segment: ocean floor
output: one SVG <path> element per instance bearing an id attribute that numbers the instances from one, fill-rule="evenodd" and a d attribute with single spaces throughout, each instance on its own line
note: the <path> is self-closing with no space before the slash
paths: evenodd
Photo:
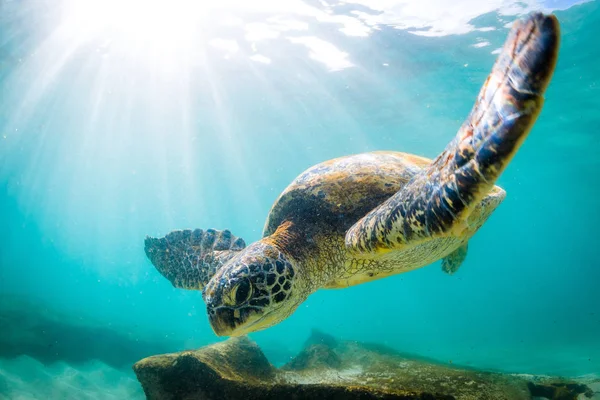
<path id="1" fill-rule="evenodd" d="M 149 337 L 131 334 L 127 329 L 108 327 L 103 323 L 84 316 L 58 311 L 40 302 L 19 296 L 1 295 L 0 303 L 0 399 L 18 400 L 57 399 L 144 399 L 143 392 L 131 368 L 132 364 L 141 357 L 180 348 L 183 343 L 166 341 L 158 342 Z"/>
<path id="2" fill-rule="evenodd" d="M 97 361 L 88 362 L 82 365 L 73 366 L 63 362 L 57 362 L 46 365 L 28 356 L 20 356 L 13 359 L 0 359 L 0 399 L 21 400 L 50 399 L 79 399 L 83 400 L 92 399 L 141 399 L 145 398 L 141 388 L 130 368 L 124 369 L 118 369 Z"/>
<path id="3" fill-rule="evenodd" d="M 143 358 L 196 347 L 180 340 L 169 339 L 148 333 L 136 334 L 126 327 L 107 326 L 101 322 L 81 315 L 58 311 L 32 299 L 15 296 L 0 296 L 0 400 L 7 399 L 144 399 L 144 392 L 132 369 L 133 364 Z M 339 390 L 337 378 L 347 381 L 356 380 L 362 382 L 366 379 L 364 371 L 375 366 L 365 354 L 377 353 L 375 359 L 392 357 L 395 364 L 397 357 L 403 357 L 401 365 L 411 362 L 428 370 L 452 371 L 453 365 L 413 354 L 401 354 L 380 344 L 368 345 L 353 344 L 347 345 L 336 345 L 338 340 L 324 334 L 326 344 L 331 348 L 324 352 L 326 361 L 336 361 L 331 377 L 322 370 L 315 374 L 309 373 L 287 372 L 286 367 L 303 369 L 312 357 L 304 357 L 306 350 L 291 358 L 275 343 L 265 347 L 264 363 L 270 369 L 283 366 L 279 373 L 290 384 L 297 385 L 316 384 L 315 379 L 332 385 L 334 390 Z M 575 380 L 588 383 L 594 399 L 598 398 L 600 390 L 600 381 L 597 376 L 585 376 Z M 525 391 L 520 383 L 530 380 L 534 375 L 513 375 L 508 378 L 517 382 L 519 393 Z M 339 363 L 348 357 L 347 368 L 340 369 Z M 362 355 L 357 359 L 353 350 L 357 345 Z M 409 377 L 411 387 L 422 380 Z M 198 384 L 197 376 L 186 381 Z M 184 379 L 182 375 L 177 374 L 178 379 Z M 258 395 L 263 388 L 258 388 Z M 257 353 L 263 354 L 261 348 Z"/>

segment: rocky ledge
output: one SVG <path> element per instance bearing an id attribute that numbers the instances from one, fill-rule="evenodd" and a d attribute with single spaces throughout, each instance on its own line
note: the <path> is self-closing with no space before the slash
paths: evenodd
<path id="1" fill-rule="evenodd" d="M 327 335 L 315 332 L 300 353 L 281 369 L 273 367 L 256 344 L 246 337 L 234 338 L 196 350 L 148 357 L 136 363 L 133 368 L 148 399 L 226 399 L 230 400 L 281 399 L 291 400 L 310 399 L 375 399 L 468 400 L 504 400 L 535 399 L 578 400 L 596 398 L 599 382 L 573 382 L 555 378 L 494 373 L 446 365 L 432 361 L 404 356 L 382 346 L 339 341 Z"/>

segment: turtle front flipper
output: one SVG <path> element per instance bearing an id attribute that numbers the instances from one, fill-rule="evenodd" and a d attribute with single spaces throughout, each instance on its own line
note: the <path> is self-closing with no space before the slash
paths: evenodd
<path id="1" fill-rule="evenodd" d="M 453 236 L 459 238 L 472 231 L 470 215 L 488 194 L 493 193 L 494 184 L 529 132 L 542 107 L 544 92 L 549 82 L 557 60 L 559 39 L 559 26 L 556 17 L 535 13 L 525 19 L 515 22 L 492 70 L 480 92 L 474 107 L 456 136 L 432 163 L 389 199 L 364 217 L 348 230 L 345 239 L 347 248 L 355 254 L 366 253 L 379 253 L 406 248 L 428 239 Z"/>
<path id="2" fill-rule="evenodd" d="M 236 237 L 227 230 L 218 231 L 211 229 L 205 230 L 198 229 L 194 230 L 182 230 L 174 231 L 161 238 L 145 237 L 145 251 L 147 256 L 159 272 L 172 283 L 174 287 L 195 290 L 202 290 L 217 270 L 246 246 L 244 240 Z"/>

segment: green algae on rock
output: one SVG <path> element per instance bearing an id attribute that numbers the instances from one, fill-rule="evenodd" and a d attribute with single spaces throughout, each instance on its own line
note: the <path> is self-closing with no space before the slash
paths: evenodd
<path id="1" fill-rule="evenodd" d="M 559 400 L 578 400 L 592 397 L 592 390 L 583 383 L 566 381 L 555 378 L 486 372 L 467 368 L 446 365 L 430 360 L 400 354 L 384 347 L 348 341 L 338 341 L 326 335 L 315 332 L 302 351 L 286 365 L 279 369 L 271 365 L 257 345 L 246 337 L 234 338 L 196 350 L 148 357 L 135 364 L 133 368 L 148 399 L 241 399 L 245 400 L 264 399 L 344 399 L 513 400 L 540 398 Z"/>

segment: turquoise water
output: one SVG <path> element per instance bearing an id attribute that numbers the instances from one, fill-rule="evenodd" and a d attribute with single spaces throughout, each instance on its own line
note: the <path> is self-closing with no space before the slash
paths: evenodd
<path id="1" fill-rule="evenodd" d="M 143 248 L 144 235 L 161 236 L 176 228 L 229 229 L 249 243 L 260 238 L 265 218 L 276 196 L 304 169 L 331 158 L 373 150 L 398 150 L 434 158 L 455 134 L 472 105 L 508 32 L 507 23 L 531 9 L 554 10 L 562 26 L 562 43 L 556 72 L 547 93 L 545 106 L 531 134 L 498 183 L 507 191 L 507 199 L 471 241 L 467 261 L 453 277 L 442 273 L 439 263 L 405 274 L 342 290 L 318 291 L 283 323 L 251 335 L 274 363 L 282 363 L 296 353 L 313 328 L 347 339 L 384 343 L 401 350 L 459 364 L 502 371 L 577 376 L 600 373 L 600 263 L 598 253 L 600 138 L 600 97 L 599 64 L 600 3 L 560 1 L 484 4 L 465 1 L 451 7 L 442 2 L 258 2 L 253 8 L 230 1 L 201 10 L 181 0 L 168 7 L 158 2 L 144 8 L 134 1 L 110 8 L 82 9 L 81 3 L 0 0 L 0 293 L 38 302 L 23 308 L 23 316 L 47 307 L 74 318 L 86 318 L 127 333 L 129 338 L 164 344 L 170 352 L 218 341 L 208 323 L 200 292 L 174 289 L 146 259 Z M 19 364 L 7 358 L 2 364 L 4 381 Z"/>

